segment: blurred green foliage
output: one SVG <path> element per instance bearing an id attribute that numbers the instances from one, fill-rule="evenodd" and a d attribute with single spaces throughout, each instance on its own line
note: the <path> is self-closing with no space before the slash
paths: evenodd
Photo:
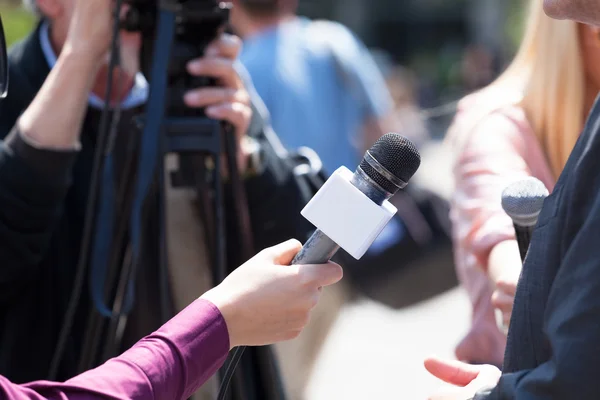
<path id="1" fill-rule="evenodd" d="M 507 19 L 505 27 L 505 33 L 508 37 L 511 48 L 510 50 L 514 52 L 518 47 L 522 38 L 523 32 L 528 9 L 527 4 L 529 2 L 522 0 L 510 0 L 509 2 Z"/>
<path id="2" fill-rule="evenodd" d="M 35 23 L 35 17 L 21 7 L 4 3 L 0 5 L 0 14 L 2 17 L 2 21 L 8 46 L 12 45 L 15 42 L 27 35 L 33 27 Z"/>

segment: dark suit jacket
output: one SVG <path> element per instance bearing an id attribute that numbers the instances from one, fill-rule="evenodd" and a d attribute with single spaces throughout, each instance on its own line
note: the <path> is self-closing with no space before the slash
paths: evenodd
<path id="1" fill-rule="evenodd" d="M 488 398 L 493 399 L 568 399 L 578 400 L 600 399 L 600 106 L 597 100 L 586 125 L 553 192 L 546 200 L 533 236 L 517 290 L 505 356 L 503 374 L 496 388 Z"/>
<path id="2" fill-rule="evenodd" d="M 0 184 L 6 181 L 13 185 L 3 184 L 9 193 L 0 193 L 0 261 L 0 374 L 18 383 L 46 378 L 67 304 L 70 298 L 79 250 L 96 136 L 100 114 L 99 110 L 89 108 L 81 134 L 82 148 L 80 154 L 44 155 L 40 158 L 42 165 L 35 165 L 42 171 L 49 171 L 58 164 L 63 165 L 61 176 L 43 181 L 49 185 L 56 181 L 45 196 L 39 194 L 44 188 L 31 188 L 40 184 L 40 179 L 24 178 L 32 173 L 5 170 Z M 292 161 L 278 154 L 265 135 L 268 125 L 256 110 L 248 134 L 256 138 L 261 145 L 264 167 L 260 174 L 246 181 L 246 191 L 256 249 L 294 237 L 305 239 L 312 228 L 299 214 L 306 201 L 308 188 L 302 187 L 294 175 Z M 137 304 L 127 324 L 139 328 L 127 335 L 130 344 L 158 328 L 163 323 L 158 304 L 160 286 L 157 192 L 150 194 L 143 229 L 145 235 L 137 284 Z M 38 28 L 23 41 L 12 48 L 9 55 L 10 81 L 8 97 L 0 103 L 0 138 L 7 136 L 20 115 L 30 103 L 48 75 L 49 69 L 41 49 Z M 88 287 L 86 283 L 59 379 L 74 376 L 77 358 L 81 353 L 81 340 L 90 309 Z M 228 220 L 227 235 L 229 246 L 228 259 L 231 269 L 242 262 L 235 250 L 236 224 Z M 130 113 L 125 110 L 121 118 L 125 128 Z M 233 204 L 227 204 L 225 215 L 233 213 Z M 117 138 L 128 138 L 126 131 Z M 66 162 L 58 162 L 56 158 L 66 158 Z M 122 156 L 132 156 L 126 150 Z M 0 158 L 0 166 L 7 163 Z"/>

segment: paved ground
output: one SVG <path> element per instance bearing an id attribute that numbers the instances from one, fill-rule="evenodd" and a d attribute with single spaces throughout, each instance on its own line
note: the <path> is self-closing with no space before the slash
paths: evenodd
<path id="1" fill-rule="evenodd" d="M 371 300 L 363 300 L 345 307 L 327 340 L 318 361 L 312 378 L 306 392 L 306 398 L 310 400 L 330 400 L 334 399 L 355 400 L 376 399 L 380 400 L 395 399 L 424 399 L 439 386 L 439 382 L 427 374 L 422 365 L 423 358 L 430 354 L 452 357 L 454 346 L 464 332 L 468 322 L 468 301 L 461 289 L 454 289 L 422 303 L 400 310 L 395 310 Z"/>

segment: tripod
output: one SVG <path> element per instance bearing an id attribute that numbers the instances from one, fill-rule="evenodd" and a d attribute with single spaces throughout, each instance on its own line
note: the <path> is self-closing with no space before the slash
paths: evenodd
<path id="1" fill-rule="evenodd" d="M 172 177 L 173 185 L 196 188 L 198 192 L 204 192 L 207 181 L 213 185 L 209 200 L 214 211 L 212 235 L 208 248 L 212 249 L 213 285 L 219 284 L 231 271 L 227 268 L 225 234 L 225 219 L 223 204 L 225 200 L 220 159 L 222 155 L 226 156 L 228 181 L 236 215 L 230 217 L 238 223 L 238 244 L 243 262 L 252 255 L 252 247 L 249 220 L 243 187 L 236 163 L 236 142 L 230 126 L 207 118 L 200 111 L 187 109 L 181 102 L 184 90 L 211 83 L 205 80 L 191 79 L 185 72 L 185 64 L 191 59 L 201 55 L 203 50 L 219 31 L 218 27 L 223 25 L 225 11 L 220 13 L 212 7 L 206 7 L 208 1 L 185 3 L 190 7 L 185 9 L 179 2 L 161 2 L 154 18 L 148 18 L 148 14 L 140 14 L 139 24 L 156 21 L 155 35 L 144 37 L 147 51 L 151 42 L 154 50 L 142 54 L 151 85 L 150 96 L 144 116 L 137 119 L 137 124 L 143 132 L 137 163 L 137 177 L 132 195 L 129 232 L 132 246 L 124 253 L 127 261 L 123 263 L 124 250 L 118 247 L 124 240 L 125 233 L 117 234 L 118 238 L 104 238 L 99 232 L 114 234 L 113 226 L 95 230 L 105 254 L 102 264 L 109 264 L 102 280 L 101 293 L 96 295 L 96 309 L 89 314 L 87 335 L 84 339 L 84 350 L 79 365 L 80 372 L 93 367 L 116 353 L 119 346 L 122 323 L 131 309 L 133 300 L 133 287 L 139 262 L 144 202 L 158 175 L 160 218 L 159 224 L 160 240 L 160 282 L 161 312 L 163 321 L 169 318 L 172 311 L 167 265 L 164 200 L 165 176 L 164 155 L 178 153 L 181 162 L 180 169 Z M 275 361 L 268 349 L 248 351 L 234 377 L 234 386 L 229 398 L 240 399 L 285 399 Z M 182 14 L 186 17 L 184 23 L 201 25 L 204 34 L 193 31 L 194 46 L 181 41 Z M 97 306 L 98 300 L 102 305 L 105 297 L 113 299 L 112 310 Z M 206 157 L 212 160 L 212 168 L 206 169 Z M 98 222 L 103 226 L 101 203 Z M 103 190 L 110 186 L 112 182 L 105 182 Z M 102 344 L 102 335 L 108 339 Z M 231 358 L 225 369 L 231 367 Z M 94 255 L 103 254 L 95 249 Z"/>

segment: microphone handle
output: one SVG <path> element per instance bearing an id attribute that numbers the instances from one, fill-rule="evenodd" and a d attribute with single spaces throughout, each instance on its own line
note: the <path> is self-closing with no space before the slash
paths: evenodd
<path id="1" fill-rule="evenodd" d="M 291 264 L 293 265 L 322 264 L 327 263 L 339 249 L 339 246 L 321 231 L 317 229 L 304 245 L 294 258 Z"/>
<path id="2" fill-rule="evenodd" d="M 532 234 L 534 227 L 526 227 L 514 224 L 516 234 L 516 238 L 518 243 L 520 254 L 522 261 L 524 262 L 530 243 Z"/>

